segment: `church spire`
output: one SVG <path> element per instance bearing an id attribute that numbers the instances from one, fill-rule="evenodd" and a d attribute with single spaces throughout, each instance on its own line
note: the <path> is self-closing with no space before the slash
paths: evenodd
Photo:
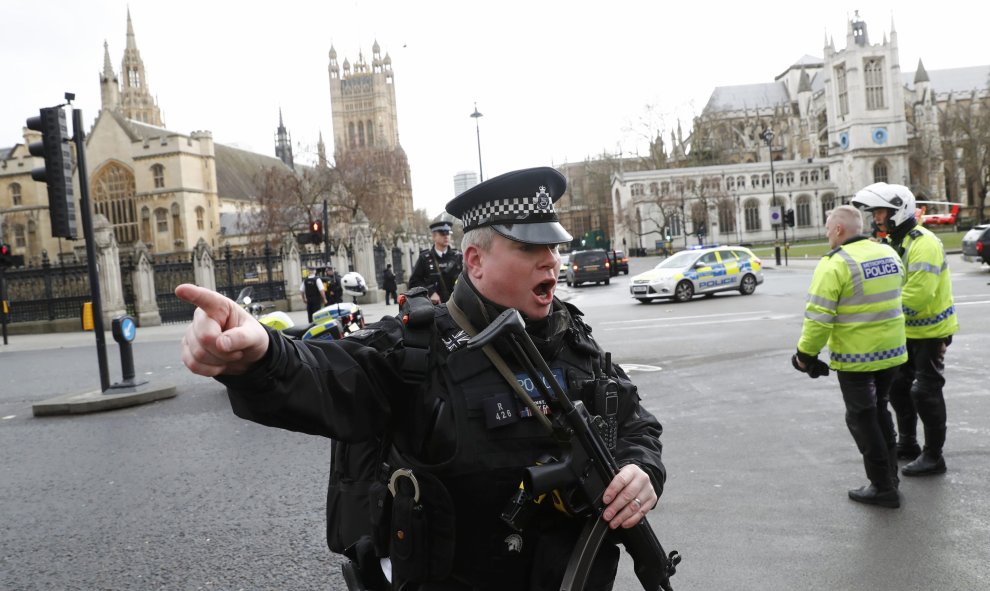
<path id="1" fill-rule="evenodd" d="M 294 169 L 294 165 L 290 135 L 284 125 L 283 120 L 282 111 L 279 107 L 279 125 L 276 132 L 275 139 L 275 155 L 289 168 Z"/>
<path id="2" fill-rule="evenodd" d="M 161 127 L 163 124 L 159 108 L 148 87 L 144 64 L 137 46 L 130 12 L 128 7 L 127 14 L 127 34 L 126 45 L 121 70 L 123 75 L 120 108 L 126 118 Z"/>
<path id="3" fill-rule="evenodd" d="M 103 70 L 100 76 L 101 100 L 101 110 L 116 110 L 119 106 L 119 81 L 114 71 L 110 57 L 108 48 L 108 44 L 105 40 L 104 45 L 104 63 Z"/>
<path id="4" fill-rule="evenodd" d="M 321 129 L 319 133 L 319 138 L 317 146 L 318 158 L 318 164 L 319 168 L 324 168 L 324 169 L 328 167 L 326 152 L 326 147 L 322 135 Z"/>

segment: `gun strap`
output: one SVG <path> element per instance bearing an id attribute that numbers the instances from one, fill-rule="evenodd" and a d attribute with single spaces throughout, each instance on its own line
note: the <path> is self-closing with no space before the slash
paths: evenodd
<path id="1" fill-rule="evenodd" d="M 532 413 L 549 432 L 553 432 L 552 424 L 543 412 L 535 403 L 525 390 L 523 390 L 514 374 L 510 371 L 502 356 L 496 351 L 492 345 L 485 345 L 482 350 L 513 390 L 519 399 Z M 452 297 L 447 303 L 447 307 L 453 320 L 471 337 L 475 336 L 478 332 L 470 322 L 465 314 L 455 302 Z M 541 376 L 532 376 L 536 379 Z"/>

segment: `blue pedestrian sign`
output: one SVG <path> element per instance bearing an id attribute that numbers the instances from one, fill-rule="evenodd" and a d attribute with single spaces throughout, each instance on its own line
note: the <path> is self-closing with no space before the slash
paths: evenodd
<path id="1" fill-rule="evenodd" d="M 136 335 L 136 324 L 133 318 L 129 316 L 121 316 L 113 319 L 112 324 L 112 330 L 113 338 L 119 343 L 129 343 L 133 341 Z"/>

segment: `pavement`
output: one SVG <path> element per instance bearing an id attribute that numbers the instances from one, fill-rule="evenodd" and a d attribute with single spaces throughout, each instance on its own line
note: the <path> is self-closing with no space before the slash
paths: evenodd
<path id="1" fill-rule="evenodd" d="M 109 390 L 94 389 L 66 393 L 32 404 L 33 416 L 72 415 L 121 409 L 175 397 L 177 392 L 174 384 L 161 382 L 153 383 L 143 382 L 139 378 L 126 382 L 111 382 Z M 91 347 L 97 342 L 94 331 L 76 331 L 78 332 L 19 335 L 8 335 L 7 344 L 0 344 L 0 359 L 6 353 L 62 349 L 78 347 Z M 135 342 L 179 341 L 189 324 L 183 323 L 138 328 Z M 399 310 L 397 304 L 387 306 L 383 302 L 360 305 L 367 322 L 375 321 L 388 314 L 396 314 Z M 306 310 L 287 312 L 297 326 L 308 323 Z M 107 349 L 118 348 L 109 330 L 104 336 Z"/>

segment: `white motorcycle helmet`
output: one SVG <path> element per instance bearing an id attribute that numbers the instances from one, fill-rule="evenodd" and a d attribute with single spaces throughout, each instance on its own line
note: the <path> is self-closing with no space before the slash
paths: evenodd
<path id="1" fill-rule="evenodd" d="M 341 284 L 344 292 L 353 296 L 362 296 L 366 294 L 367 290 L 367 286 L 362 275 L 353 271 L 344 275 L 341 280 Z"/>
<path id="2" fill-rule="evenodd" d="M 880 182 L 869 185 L 857 192 L 850 203 L 856 207 L 871 212 L 877 209 L 882 208 L 891 210 L 887 223 L 888 231 L 892 232 L 895 228 L 902 225 L 911 219 L 915 219 L 916 203 L 915 197 L 909 189 L 902 185 Z"/>

